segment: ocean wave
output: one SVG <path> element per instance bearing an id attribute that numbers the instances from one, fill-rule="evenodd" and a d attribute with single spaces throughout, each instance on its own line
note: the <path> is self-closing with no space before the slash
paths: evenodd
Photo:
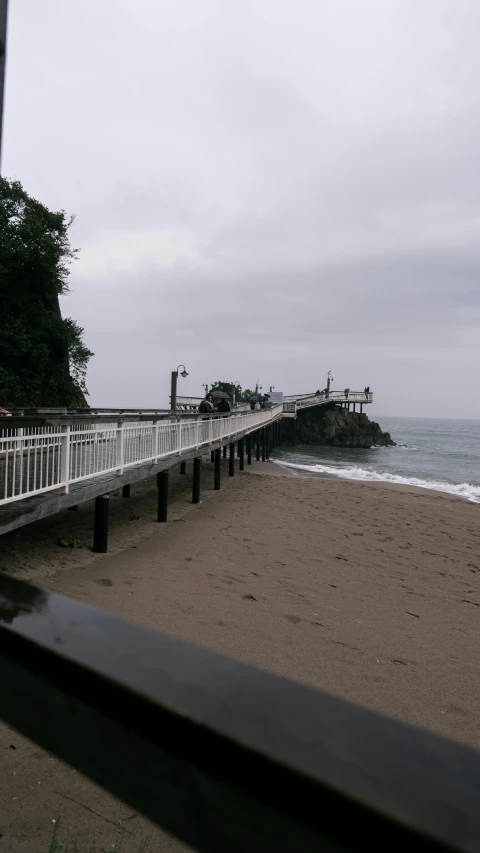
<path id="1" fill-rule="evenodd" d="M 457 484 L 432 480 L 425 480 L 414 477 L 405 477 L 397 474 L 381 473 L 355 466 L 338 468 L 327 465 L 318 464 L 312 465 L 305 465 L 297 463 L 289 463 L 282 460 L 277 460 L 282 466 L 304 471 L 345 479 L 368 482 L 385 482 L 428 489 L 453 495 L 473 502 L 480 503 L 480 486 L 467 483 Z"/>
<path id="2" fill-rule="evenodd" d="M 398 444 L 392 447 L 388 446 L 381 446 L 379 445 L 370 447 L 369 451 L 377 450 L 375 451 L 390 451 L 388 452 L 397 451 L 404 451 L 406 450 L 411 451 L 415 451 L 420 450 L 418 446 L 403 444 Z"/>

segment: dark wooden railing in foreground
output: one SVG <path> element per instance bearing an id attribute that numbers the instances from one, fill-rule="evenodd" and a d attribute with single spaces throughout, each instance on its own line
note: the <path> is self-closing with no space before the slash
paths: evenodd
<path id="1" fill-rule="evenodd" d="M 64 597 L 9 579 L 0 579 L 0 718 L 73 766 L 167 830 L 205 853 L 287 853 L 358 850 L 480 850 L 480 754 L 469 748 L 413 728 L 316 691 L 124 621 Z"/>

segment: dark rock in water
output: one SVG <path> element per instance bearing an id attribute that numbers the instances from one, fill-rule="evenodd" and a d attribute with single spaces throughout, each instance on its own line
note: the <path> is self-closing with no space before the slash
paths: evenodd
<path id="1" fill-rule="evenodd" d="M 366 414 L 351 412 L 332 403 L 302 409 L 297 413 L 296 426 L 296 442 L 300 444 L 308 444 L 350 448 L 369 448 L 373 446 L 396 446 L 389 433 L 383 432 L 378 424 L 369 420 Z M 292 429 L 294 421 L 285 418 L 282 422 L 282 440 L 291 442 L 293 434 Z"/>

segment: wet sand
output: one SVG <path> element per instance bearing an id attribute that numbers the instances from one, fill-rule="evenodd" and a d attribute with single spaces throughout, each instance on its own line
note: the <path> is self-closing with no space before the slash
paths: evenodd
<path id="1" fill-rule="evenodd" d="M 327 691 L 479 747 L 480 594 L 476 575 L 480 573 L 480 506 L 419 489 L 296 476 L 271 463 L 255 463 L 249 471 L 228 479 L 224 466 L 221 492 L 212 492 L 213 473 L 209 464 L 204 465 L 202 503 L 194 508 L 189 502 L 191 478 L 171 475 L 170 522 L 164 526 L 155 523 L 156 489 L 153 481 L 132 487 L 132 499 L 111 498 L 110 554 L 94 555 L 90 550 L 93 522 L 93 505 L 84 505 L 77 513 L 65 512 L 0 539 L 0 569 L 145 625 Z M 6 727 L 0 727 L 0 746 L 4 771 L 0 777 L 0 851 L 47 852 L 54 819 L 62 815 L 61 838 L 78 839 L 81 851 L 95 834 L 99 843 L 112 845 L 120 806 L 114 799 Z M 183 848 L 124 806 L 121 824 L 128 832 L 123 851 L 137 851 L 140 840 L 154 831 L 153 851 L 175 851 Z M 65 536 L 79 538 L 82 548 L 61 548 L 56 541 Z"/>

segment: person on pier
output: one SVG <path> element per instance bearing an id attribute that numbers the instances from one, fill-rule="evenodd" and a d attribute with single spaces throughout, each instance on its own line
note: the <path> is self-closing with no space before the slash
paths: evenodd
<path id="1" fill-rule="evenodd" d="M 201 402 L 198 409 L 200 413 L 205 414 L 209 414 L 214 412 L 214 402 L 212 394 L 207 394 L 205 398 Z"/>

